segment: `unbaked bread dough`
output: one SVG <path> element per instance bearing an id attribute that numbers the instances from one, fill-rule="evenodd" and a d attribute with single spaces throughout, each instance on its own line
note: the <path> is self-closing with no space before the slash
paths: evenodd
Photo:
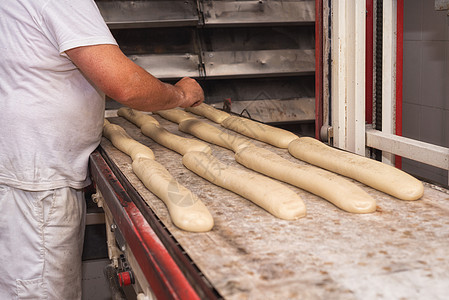
<path id="1" fill-rule="evenodd" d="M 223 187 L 236 193 L 260 206 L 277 217 L 288 220 L 293 220 L 304 216 L 306 212 L 305 206 L 301 198 L 291 190 L 285 186 L 264 176 L 254 173 L 227 166 L 212 156 L 210 147 L 205 143 L 191 139 L 184 138 L 171 133 L 160 126 L 151 122 L 146 122 L 140 127 L 143 133 L 162 145 L 183 155 L 183 162 L 185 166 L 200 176 L 219 186 Z M 186 124 L 190 122 L 204 129 L 200 124 L 205 124 L 205 131 L 213 133 L 216 128 L 200 121 L 191 119 L 180 122 Z M 135 111 L 130 111 L 134 119 L 138 118 L 140 113 Z M 241 143 L 247 144 L 247 140 L 240 138 Z"/>
<path id="2" fill-rule="evenodd" d="M 136 141 L 128 135 L 124 129 L 118 125 L 112 124 L 106 121 L 103 130 L 103 135 L 111 141 L 116 148 L 130 156 L 133 161 L 140 157 L 144 157 L 155 160 L 155 157 L 153 151 L 147 147 Z"/>
<path id="3" fill-rule="evenodd" d="M 118 115 L 123 117 L 137 126 L 140 127 L 143 134 L 149 137 L 158 143 L 182 155 L 191 151 L 199 151 L 207 153 L 211 153 L 211 149 L 209 145 L 200 141 L 195 140 L 182 137 L 171 133 L 161 126 L 160 126 L 158 121 L 152 117 L 148 115 L 130 108 L 122 108 L 118 110 Z"/>
<path id="4" fill-rule="evenodd" d="M 123 128 L 117 125 L 105 122 L 103 133 L 113 144 L 117 148 L 128 155 L 132 158 L 132 170 L 148 189 L 162 200 L 166 205 L 172 220 L 175 225 L 181 229 L 193 232 L 203 232 L 211 230 L 213 226 L 213 219 L 210 213 L 198 197 L 193 194 L 186 188 L 179 184 L 162 165 L 155 161 L 153 152 L 147 147 L 141 144 L 130 137 Z"/>
<path id="5" fill-rule="evenodd" d="M 205 103 L 203 103 L 198 106 L 185 108 L 186 111 L 205 117 L 210 120 L 216 123 L 221 124 L 226 118 L 230 117 L 230 114 L 226 112 L 217 109 Z"/>
<path id="6" fill-rule="evenodd" d="M 211 153 L 211 149 L 209 145 L 200 141 L 195 140 L 186 138 L 173 134 L 162 127 L 158 125 L 151 123 L 145 123 L 141 128 L 142 133 L 155 141 L 160 144 L 184 156 L 187 152 L 198 151 L 207 153 Z"/>
<path id="7" fill-rule="evenodd" d="M 381 191 L 403 200 L 416 200 L 422 197 L 424 190 L 422 182 L 402 171 L 396 168 L 368 158 L 339 150 L 328 146 L 321 142 L 315 139 L 307 137 L 302 137 L 292 142 L 289 146 L 289 152 L 296 158 L 339 174 L 352 178 Z"/>
<path id="8" fill-rule="evenodd" d="M 192 232 L 203 232 L 210 231 L 214 224 L 211 214 L 201 200 L 189 190 L 177 182 L 169 172 L 159 163 L 153 160 L 144 158 L 140 158 L 132 162 L 132 167 L 134 172 L 149 190 L 162 200 L 166 205 L 170 215 L 171 219 L 176 226 L 181 229 Z"/>
<path id="9" fill-rule="evenodd" d="M 376 211 L 376 202 L 371 196 L 353 183 L 342 177 L 324 170 L 311 166 L 303 166 L 291 162 L 270 151 L 255 146 L 247 139 L 229 134 L 219 129 L 200 120 L 185 120 L 178 125 L 180 130 L 191 134 L 205 141 L 233 150 L 237 161 L 247 167 L 263 174 L 291 184 L 320 196 L 346 211 L 354 213 L 369 213 Z"/>
<path id="10" fill-rule="evenodd" d="M 121 107 L 117 112 L 117 115 L 125 118 L 129 121 L 133 123 L 140 128 L 141 127 L 145 124 L 148 123 L 159 124 L 159 123 L 156 119 L 149 115 L 130 108 L 125 107 Z"/>
<path id="11" fill-rule="evenodd" d="M 190 152 L 185 154 L 182 161 L 187 168 L 216 185 L 223 187 L 236 193 L 258 205 L 277 217 L 286 220 L 294 220 L 305 216 L 306 212 L 305 206 L 301 198 L 294 192 L 282 184 L 256 173 L 243 170 L 225 165 L 211 155 L 201 152 Z"/>
<path id="12" fill-rule="evenodd" d="M 193 135 L 203 140 L 220 146 L 226 148 L 235 152 L 239 150 L 240 148 L 245 147 L 252 145 L 249 139 L 234 135 L 229 134 L 201 120 L 195 119 L 188 119 L 179 123 L 179 130 Z"/>
<path id="13" fill-rule="evenodd" d="M 159 115 L 164 118 L 178 124 L 183 121 L 189 119 L 196 119 L 198 118 L 194 115 L 179 109 L 170 109 L 168 110 L 162 110 L 154 112 L 154 113 Z"/>
<path id="14" fill-rule="evenodd" d="M 240 117 L 234 116 L 230 116 L 224 120 L 221 124 L 224 127 L 232 130 L 244 135 L 264 142 L 280 148 L 288 148 L 289 143 L 294 140 L 298 138 L 298 136 L 288 131 L 251 120 Z"/>
<path id="15" fill-rule="evenodd" d="M 340 176 L 324 170 L 308 165 L 301 165 L 291 162 L 268 150 L 257 147 L 247 147 L 239 150 L 235 155 L 236 160 L 243 165 L 254 170 L 266 175 L 291 184 L 321 197 L 327 200 L 343 210 L 353 213 L 370 213 L 376 211 L 376 201 L 367 193 L 362 189 L 348 180 Z"/>

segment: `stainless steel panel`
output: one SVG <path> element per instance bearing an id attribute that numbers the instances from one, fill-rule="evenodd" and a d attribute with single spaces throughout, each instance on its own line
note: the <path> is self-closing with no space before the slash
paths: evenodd
<path id="1" fill-rule="evenodd" d="M 203 29 L 201 32 L 204 42 L 201 48 L 205 51 L 243 51 L 266 50 L 295 49 L 315 49 L 315 32 L 313 26 L 277 26 L 251 27 L 228 27 L 220 28 L 216 27 Z"/>
<path id="2" fill-rule="evenodd" d="M 286 77 L 261 77 L 257 78 L 219 79 L 215 80 L 211 79 L 204 81 L 205 92 L 209 103 L 223 103 L 224 99 L 229 99 L 234 103 L 240 101 L 252 101 L 276 99 L 283 100 L 288 100 L 302 98 L 314 98 L 314 74 L 308 76 Z"/>
<path id="3" fill-rule="evenodd" d="M 172 54 L 174 55 L 167 55 L 159 54 L 157 55 L 135 55 L 129 56 L 130 59 L 156 77 L 160 79 L 175 79 L 183 77 L 192 77 L 197 78 L 200 76 L 199 71 L 199 59 L 197 55 L 188 54 L 180 55 Z"/>
<path id="4" fill-rule="evenodd" d="M 97 4 L 100 11 L 110 29 L 125 28 L 161 27 L 182 26 L 197 26 L 199 18 L 196 6 L 196 1 L 190 0 L 173 0 L 169 1 L 98 1 Z"/>
<path id="5" fill-rule="evenodd" d="M 313 121 L 315 118 L 315 98 L 300 98 L 302 99 L 284 100 L 268 100 L 246 101 L 236 101 L 232 102 L 231 111 L 235 113 L 250 117 L 250 118 L 264 123 L 279 122 L 290 122 L 299 120 L 304 121 Z"/>
<path id="6" fill-rule="evenodd" d="M 182 55 L 186 53 L 200 53 L 196 46 L 197 40 L 195 28 L 189 27 L 169 27 L 167 28 L 145 28 L 123 29 L 115 29 L 111 30 L 122 51 L 127 55 L 166 54 L 178 54 Z"/>
<path id="7" fill-rule="evenodd" d="M 206 26 L 241 25 L 260 25 L 267 24 L 271 25 L 278 24 L 290 24 L 313 23 L 315 19 L 315 1 L 297 0 L 264 0 L 242 1 L 209 1 L 205 0 L 203 4 L 204 22 Z"/>
<path id="8" fill-rule="evenodd" d="M 259 51 L 228 51 L 204 52 L 204 57 L 206 77 L 217 77 L 221 78 L 232 77 L 250 77 L 273 76 L 286 76 L 314 74 L 315 65 L 314 50 L 263 50 Z"/>

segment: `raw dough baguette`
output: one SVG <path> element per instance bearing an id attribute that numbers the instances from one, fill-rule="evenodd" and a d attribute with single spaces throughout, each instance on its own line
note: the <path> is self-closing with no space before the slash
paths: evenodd
<path id="1" fill-rule="evenodd" d="M 131 157 L 133 161 L 140 157 L 145 157 L 151 159 L 156 159 L 152 150 L 131 138 L 122 127 L 114 124 L 111 124 L 107 121 L 104 126 L 103 131 L 103 135 L 111 141 L 116 148 L 125 153 Z"/>
<path id="2" fill-rule="evenodd" d="M 154 112 L 154 113 L 159 115 L 164 118 L 178 124 L 183 121 L 189 119 L 197 119 L 197 117 L 192 114 L 189 113 L 179 109 L 171 109 L 167 110 L 163 110 Z"/>
<path id="3" fill-rule="evenodd" d="M 226 118 L 230 117 L 230 114 L 226 112 L 217 109 L 207 104 L 203 103 L 198 106 L 185 108 L 186 111 L 205 117 L 210 120 L 216 123 L 221 124 Z"/>
<path id="4" fill-rule="evenodd" d="M 149 190 L 161 199 L 166 205 L 173 223 L 178 227 L 186 231 L 199 232 L 209 231 L 213 226 L 213 219 L 210 213 L 201 201 L 187 189 L 178 183 L 161 164 L 155 161 L 153 153 L 150 149 L 131 138 L 124 129 L 117 125 L 105 122 L 103 133 L 113 144 L 117 148 L 128 155 L 132 157 L 132 167 L 133 171 Z"/>
<path id="5" fill-rule="evenodd" d="M 249 168 L 282 181 L 289 183 L 302 189 L 306 190 L 327 200 L 343 210 L 353 213 L 370 213 L 376 211 L 376 202 L 371 196 L 355 184 L 340 176 L 312 166 L 306 165 L 303 166 L 289 161 L 270 151 L 259 147 L 245 147 L 235 154 L 236 161 Z"/>
<path id="6" fill-rule="evenodd" d="M 396 168 L 368 158 L 332 148 L 315 139 L 307 137 L 303 137 L 292 142 L 289 146 L 288 150 L 296 158 L 359 181 L 380 191 L 384 192 L 403 200 L 416 200 L 422 197 L 424 190 L 422 182 L 402 171 Z"/>
<path id="7" fill-rule="evenodd" d="M 225 165 L 211 155 L 201 152 L 190 152 L 183 156 L 183 163 L 187 168 L 216 185 L 220 186 L 236 193 L 258 205 L 280 219 L 293 220 L 305 216 L 306 212 L 305 206 L 301 198 L 294 192 L 282 184 L 261 175 Z"/>
<path id="8" fill-rule="evenodd" d="M 182 155 L 184 155 L 189 152 L 198 151 L 207 153 L 211 153 L 211 149 L 209 145 L 200 141 L 182 137 L 171 133 L 164 128 L 158 125 L 151 123 L 145 123 L 141 128 L 142 133 L 165 147 L 177 152 Z"/>
<path id="9" fill-rule="evenodd" d="M 280 148 L 288 148 L 289 143 L 294 140 L 298 138 L 298 136 L 288 131 L 251 120 L 240 117 L 235 116 L 231 116 L 223 121 L 221 124 L 224 127 L 230 129 L 239 133 L 247 136 L 267 143 Z"/>
<path id="10" fill-rule="evenodd" d="M 367 193 L 348 180 L 342 177 L 312 166 L 304 167 L 286 160 L 272 152 L 255 146 L 246 139 L 230 135 L 215 127 L 198 120 L 187 120 L 180 123 L 179 127 L 181 131 L 184 131 L 206 141 L 226 148 L 232 150 L 236 153 L 235 157 L 238 162 L 251 169 L 269 176 L 289 183 L 320 196 L 333 203 L 344 210 L 355 213 L 367 213 L 375 211 L 376 207 L 375 200 Z"/>
<path id="11" fill-rule="evenodd" d="M 159 124 L 159 123 L 156 119 L 149 115 L 135 110 L 134 109 L 122 107 L 117 111 L 117 115 L 125 118 L 129 121 L 133 123 L 140 128 L 141 127 L 145 124 L 148 123 Z"/>
<path id="12" fill-rule="evenodd" d="M 179 130 L 193 135 L 203 140 L 220 146 L 236 152 L 238 149 L 252 145 L 252 144 L 248 139 L 226 133 L 219 129 L 198 119 L 189 119 L 183 121 L 179 123 Z"/>
<path id="13" fill-rule="evenodd" d="M 189 190 L 178 183 L 164 167 L 156 161 L 144 158 L 140 158 L 132 162 L 132 167 L 134 172 L 141 180 L 148 189 L 162 200 L 166 205 L 173 223 L 179 228 L 191 232 L 205 232 L 211 230 L 214 224 L 212 216 L 200 199 Z"/>
<path id="14" fill-rule="evenodd" d="M 277 217 L 288 220 L 293 220 L 301 217 L 305 215 L 305 206 L 300 197 L 295 193 L 281 184 L 266 177 L 253 173 L 226 166 L 211 155 L 210 154 L 211 150 L 209 146 L 202 142 L 181 137 L 171 133 L 158 125 L 150 122 L 146 122 L 140 127 L 143 133 L 162 145 L 183 155 L 183 162 L 185 166 L 202 177 L 217 185 L 221 186 L 230 190 L 257 204 Z M 132 113 L 133 116 L 138 115 L 138 113 Z M 193 120 L 187 120 L 182 122 L 188 122 Z M 247 140 L 240 139 L 244 142 Z"/>
<path id="15" fill-rule="evenodd" d="M 183 155 L 190 151 L 200 151 L 208 153 L 211 153 L 211 149 L 209 145 L 200 141 L 189 139 L 171 133 L 164 128 L 160 126 L 158 121 L 152 117 L 130 108 L 122 108 L 118 110 L 118 115 L 123 117 L 129 121 L 140 127 L 143 134 L 149 137 L 158 143 L 166 147 Z"/>

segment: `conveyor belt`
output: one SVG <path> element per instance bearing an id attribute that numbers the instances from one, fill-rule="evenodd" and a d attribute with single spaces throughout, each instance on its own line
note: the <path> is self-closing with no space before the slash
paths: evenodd
<path id="1" fill-rule="evenodd" d="M 344 212 L 322 199 L 309 193 L 291 186 L 303 198 L 308 210 L 307 217 L 294 221 L 286 221 L 278 219 L 248 201 L 233 193 L 213 185 L 183 167 L 180 155 L 157 144 L 140 133 L 140 129 L 122 118 L 110 118 L 110 122 L 122 125 L 131 136 L 152 149 L 158 161 L 164 165 L 179 182 L 189 188 L 201 198 L 211 212 L 215 220 L 215 228 L 207 233 L 191 233 L 180 230 L 172 224 L 164 204 L 144 187 L 131 170 L 131 158 L 114 148 L 108 140 L 103 138 L 101 146 L 111 161 L 133 186 L 212 285 L 226 299 L 319 299 L 414 298 L 440 299 L 449 294 L 449 225 L 449 191 L 426 185 L 424 197 L 415 203 L 398 200 L 361 184 L 358 184 L 377 200 L 378 208 L 374 214 L 357 215 Z M 212 145 L 213 154 L 223 162 L 239 168 L 244 168 L 234 161 L 232 152 Z M 286 150 L 275 148 L 259 142 L 254 142 L 259 146 L 269 149 L 289 160 L 301 163 L 289 155 Z M 177 125 L 155 116 L 165 128 L 174 133 L 193 138 L 178 131 Z"/>

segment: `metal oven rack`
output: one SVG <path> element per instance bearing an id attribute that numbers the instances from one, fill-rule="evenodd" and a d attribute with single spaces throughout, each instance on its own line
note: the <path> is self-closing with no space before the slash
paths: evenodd
<path id="1" fill-rule="evenodd" d="M 131 59 L 161 80 L 173 82 L 185 76 L 198 79 L 205 90 L 207 102 L 222 108 L 224 101 L 231 101 L 232 111 L 268 123 L 314 122 L 314 85 L 315 59 L 314 42 L 315 1 L 288 0 L 228 1 L 193 0 L 113 1 L 97 0 L 97 4 L 104 18 L 125 54 Z"/>

